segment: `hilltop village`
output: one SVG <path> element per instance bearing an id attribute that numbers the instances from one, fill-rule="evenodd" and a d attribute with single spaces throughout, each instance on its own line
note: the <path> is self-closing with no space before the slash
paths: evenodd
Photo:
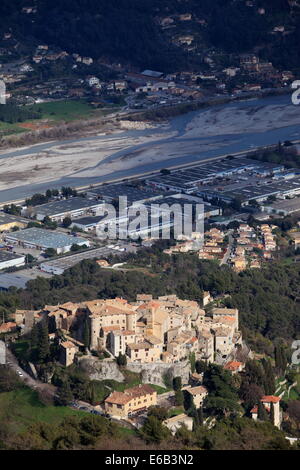
<path id="1" fill-rule="evenodd" d="M 138 427 L 142 425 L 149 409 L 163 403 L 172 409 L 176 404 L 176 398 L 173 392 L 158 394 L 164 383 L 165 375 L 169 373 L 169 380 L 182 384 L 180 388 L 196 409 L 203 407 L 204 401 L 209 395 L 208 389 L 203 385 L 203 373 L 197 373 L 191 364 L 217 364 L 233 376 L 244 371 L 246 361 L 254 356 L 243 340 L 239 325 L 239 313 L 237 309 L 215 307 L 209 292 L 203 292 L 202 309 L 197 302 L 179 299 L 176 295 L 164 296 L 154 299 L 152 295 L 138 294 L 135 302 L 129 302 L 122 298 L 89 301 L 78 304 L 71 302 L 55 306 L 47 306 L 37 311 L 17 310 L 11 317 L 12 321 L 2 325 L 0 333 L 8 333 L 17 329 L 21 332 L 21 337 L 31 332 L 38 324 L 46 321 L 49 327 L 49 342 L 56 345 L 58 349 L 58 362 L 65 367 L 89 363 L 91 367 L 95 367 L 96 356 L 105 356 L 99 361 L 105 364 L 106 378 L 113 376 L 116 362 L 130 371 L 142 374 L 142 384 L 121 391 L 116 390 L 107 395 L 104 401 L 95 406 L 94 411 L 131 424 Z M 193 418 L 186 413 L 166 419 L 165 424 L 173 434 L 183 425 L 192 430 Z M 261 401 L 269 412 L 271 403 L 275 403 L 274 425 L 280 428 L 282 417 L 279 407 L 280 396 L 264 396 Z M 258 420 L 257 407 L 251 411 L 253 420 Z"/>

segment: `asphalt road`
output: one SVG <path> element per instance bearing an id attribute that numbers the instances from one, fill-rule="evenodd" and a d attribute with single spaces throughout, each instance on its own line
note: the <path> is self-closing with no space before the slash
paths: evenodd
<path id="1" fill-rule="evenodd" d="M 36 391 L 43 393 L 49 397 L 54 398 L 56 391 L 56 387 L 50 384 L 46 384 L 40 381 L 35 379 L 31 376 L 19 366 L 17 358 L 13 354 L 7 346 L 6 351 L 6 362 L 9 367 L 16 372 L 20 379 L 29 387 Z"/>
<path id="2" fill-rule="evenodd" d="M 229 258 L 231 253 L 234 241 L 233 237 L 232 236 L 233 230 L 232 230 L 228 232 L 228 236 L 229 240 L 227 249 L 222 260 L 220 264 L 221 265 L 227 264 Z"/>

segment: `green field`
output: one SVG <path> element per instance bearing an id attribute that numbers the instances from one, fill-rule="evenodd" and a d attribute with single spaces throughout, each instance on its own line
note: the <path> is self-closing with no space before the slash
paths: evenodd
<path id="1" fill-rule="evenodd" d="M 66 407 L 45 406 L 39 399 L 37 393 L 26 387 L 10 392 L 0 393 L 0 422 L 8 422 L 14 425 L 14 432 L 21 432 L 27 428 L 30 425 L 37 422 L 44 422 L 58 425 L 66 416 L 75 416 L 82 417 L 87 416 L 85 412 L 76 410 Z"/>
<path id="2" fill-rule="evenodd" d="M 2 136 L 20 133 L 26 132 L 26 129 L 23 129 L 16 124 L 11 124 L 0 121 L 0 136 Z"/>
<path id="3" fill-rule="evenodd" d="M 169 418 L 175 416 L 177 416 L 183 413 L 185 413 L 184 407 L 182 406 L 178 406 L 180 407 L 173 408 L 169 410 L 168 415 Z"/>
<path id="4" fill-rule="evenodd" d="M 28 109 L 41 113 L 41 119 L 47 119 L 53 121 L 64 121 L 68 122 L 79 119 L 96 117 L 100 115 L 101 111 L 95 109 L 89 104 L 84 100 L 63 100 L 59 101 L 37 104 L 33 105 Z"/>
<path id="5" fill-rule="evenodd" d="M 157 394 L 161 394 L 165 393 L 169 391 L 171 391 L 171 389 L 168 389 L 154 384 L 150 384 L 151 387 L 155 390 L 156 390 Z"/>

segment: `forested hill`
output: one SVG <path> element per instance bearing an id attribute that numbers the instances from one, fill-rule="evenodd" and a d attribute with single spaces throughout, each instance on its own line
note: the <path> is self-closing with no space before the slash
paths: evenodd
<path id="1" fill-rule="evenodd" d="M 146 67 L 170 71 L 180 70 L 200 64 L 203 59 L 203 52 L 213 47 L 219 48 L 222 53 L 258 52 L 265 59 L 272 61 L 274 65 L 289 68 L 298 67 L 300 56 L 299 44 L 300 34 L 300 0 L 184 0 L 32 0 L 0 0 L 0 35 L 11 31 L 18 40 L 37 41 L 51 45 L 55 45 L 68 52 L 74 52 L 95 58 L 104 58 L 133 64 L 140 68 Z M 193 35 L 192 47 L 187 47 L 180 42 L 182 36 Z M 29 5 L 37 8 L 30 14 L 23 9 Z M 277 26 L 284 26 L 284 32 L 273 31 Z"/>

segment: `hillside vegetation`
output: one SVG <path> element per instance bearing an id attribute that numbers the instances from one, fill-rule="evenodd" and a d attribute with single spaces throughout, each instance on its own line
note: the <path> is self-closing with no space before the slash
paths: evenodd
<path id="1" fill-rule="evenodd" d="M 173 71 L 198 66 L 202 61 L 204 52 L 214 47 L 227 54 L 258 51 L 264 59 L 271 60 L 275 65 L 289 68 L 298 67 L 300 52 L 298 47 L 300 35 L 300 6 L 298 1 L 292 2 L 285 0 L 254 0 L 250 2 L 243 0 L 187 0 L 183 2 L 179 0 L 95 0 L 36 0 L 37 12 L 33 14 L 24 14 L 21 7 L 28 6 L 26 0 L 2 0 L 0 7 L 0 32 L 5 33 L 9 26 L 16 37 L 27 42 L 34 41 L 58 46 L 70 53 L 75 52 L 96 58 L 103 58 L 109 61 L 120 61 L 142 67 Z M 187 34 L 193 34 L 195 48 L 190 52 L 176 43 L 176 37 Z M 273 34 L 274 27 L 283 25 L 288 34 Z M 170 16 L 174 22 L 168 28 L 162 27 L 162 20 Z M 188 22 L 180 19 L 180 15 L 191 13 L 191 18 Z M 262 8 L 266 11 L 262 14 Z"/>

